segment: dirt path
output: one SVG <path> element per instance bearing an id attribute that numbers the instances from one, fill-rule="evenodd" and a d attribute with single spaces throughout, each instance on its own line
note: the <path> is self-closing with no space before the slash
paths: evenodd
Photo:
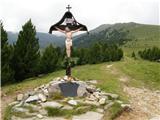
<path id="1" fill-rule="evenodd" d="M 126 87 L 126 83 L 130 81 L 131 80 L 129 76 L 122 74 L 116 69 L 115 69 L 114 65 L 109 65 L 109 68 L 107 65 L 107 69 L 110 69 L 112 74 L 117 75 L 119 76 L 119 80 L 123 83 L 123 90 L 127 95 L 130 99 L 129 101 L 132 109 L 132 111 L 123 113 L 117 118 L 114 120 L 160 120 L 160 91 L 152 91 L 148 89 L 144 88 L 138 88 L 127 86 Z"/>
<path id="2" fill-rule="evenodd" d="M 124 113 L 118 118 L 115 120 L 160 120 L 160 91 L 153 91 L 143 88 L 145 89 L 132 87 L 126 87 L 125 85 L 124 90 L 124 92 L 128 95 L 130 99 L 130 103 L 131 105 L 132 111 L 128 113 Z"/>

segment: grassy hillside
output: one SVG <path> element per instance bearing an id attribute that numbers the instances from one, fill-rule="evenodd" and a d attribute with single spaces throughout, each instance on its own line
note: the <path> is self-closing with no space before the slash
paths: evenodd
<path id="1" fill-rule="evenodd" d="M 103 40 L 103 42 L 105 42 L 107 41 L 106 36 L 107 33 L 115 29 L 116 30 L 121 31 L 121 30 L 125 31 L 129 31 L 127 35 L 126 34 L 126 38 L 130 39 L 130 41 L 126 42 L 124 41 L 125 44 L 122 46 L 127 53 L 131 53 L 134 49 L 134 51 L 139 51 L 137 50 L 142 49 L 154 46 L 160 47 L 160 26 L 156 25 L 153 25 L 141 24 L 130 22 L 132 23 L 119 23 L 111 25 L 107 25 L 107 24 L 102 25 L 91 31 L 90 30 L 90 35 L 83 34 L 76 37 L 74 42 L 77 47 L 81 46 L 81 47 L 89 45 L 94 42 L 98 41 Z M 93 37 L 97 39 L 92 39 Z M 114 41 L 114 39 L 111 40 Z M 108 31 L 106 30 L 109 29 Z"/>
<path id="2" fill-rule="evenodd" d="M 103 90 L 107 92 L 115 93 L 119 95 L 121 100 L 125 102 L 126 102 L 130 101 L 126 94 L 123 90 L 124 85 L 137 87 L 142 88 L 146 87 L 147 88 L 154 90 L 160 90 L 160 77 L 159 79 L 160 73 L 159 74 L 160 68 L 160 64 L 155 62 L 151 62 L 142 60 L 135 60 L 131 58 L 127 57 L 125 57 L 122 61 L 116 62 L 111 62 L 99 64 L 91 65 L 78 66 L 72 69 L 73 75 L 73 76 L 85 81 L 86 80 L 95 80 L 95 78 L 98 82 L 97 86 Z M 54 77 L 64 76 L 65 72 L 65 70 L 61 70 L 59 71 L 47 74 L 41 77 L 37 77 L 24 80 L 23 82 L 10 85 L 2 87 L 2 96 L 4 95 L 7 97 L 2 97 L 2 115 L 4 115 L 4 110 L 8 103 L 15 99 L 16 95 L 20 93 L 24 93 L 28 91 L 33 90 L 34 88 L 47 83 L 51 81 Z M 116 111 L 120 108 L 114 108 L 113 106 L 113 109 L 111 113 L 117 115 Z"/>
<path id="3" fill-rule="evenodd" d="M 120 77 L 126 77 L 131 81 L 128 81 L 128 84 L 133 85 L 140 87 L 144 86 L 148 87 L 152 89 L 160 89 L 160 77 L 159 79 L 160 73 L 159 74 L 160 68 L 160 64 L 155 62 L 151 62 L 142 60 L 134 60 L 130 58 L 126 57 L 125 58 L 125 59 L 119 62 L 112 62 L 100 64 L 90 65 L 78 66 L 74 68 L 73 69 L 73 76 L 74 76 L 82 80 L 87 80 L 94 79 L 98 80 L 99 84 L 98 85 L 103 89 L 110 92 L 117 93 L 123 96 L 122 87 L 120 81 L 119 82 Z M 47 74 L 41 77 L 37 77 L 28 79 L 21 83 L 14 84 L 2 87 L 2 91 L 7 95 L 13 94 L 20 91 L 22 92 L 28 90 L 28 89 L 32 89 L 43 84 L 47 83 L 53 79 L 54 78 L 59 76 L 63 76 L 65 72 L 66 71 L 62 70 L 60 71 L 59 71 Z M 113 66 L 111 68 L 107 68 L 108 64 Z"/>
<path id="4" fill-rule="evenodd" d="M 123 48 L 125 52 L 131 54 L 132 51 L 139 51 L 139 50 L 155 46 L 160 47 L 160 26 L 150 25 L 137 25 L 137 26 L 130 28 L 129 31 L 130 31 L 128 36 L 134 36 L 132 40 L 132 41 L 127 42 L 124 46 L 123 44 Z"/>

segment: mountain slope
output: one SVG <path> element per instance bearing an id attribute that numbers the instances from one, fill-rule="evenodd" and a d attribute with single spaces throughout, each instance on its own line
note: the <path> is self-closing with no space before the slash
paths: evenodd
<path id="1" fill-rule="evenodd" d="M 40 39 L 39 40 L 40 48 L 44 48 L 50 44 L 50 43 L 55 45 L 58 46 L 63 46 L 64 44 L 64 40 L 66 39 L 62 36 L 58 36 L 45 33 L 39 32 L 38 31 L 36 37 Z M 7 31 L 8 37 L 8 39 L 10 44 L 15 43 L 18 37 L 18 33 L 8 32 Z"/>
<path id="2" fill-rule="evenodd" d="M 121 42 L 122 42 L 124 47 L 143 48 L 154 46 L 160 46 L 159 33 L 160 35 L 160 26 L 156 25 L 152 25 L 140 24 L 131 22 L 129 23 L 123 23 L 111 24 L 113 25 L 106 24 L 102 25 L 91 31 L 89 35 L 85 34 L 80 35 L 74 38 L 74 43 L 76 47 L 87 47 L 91 45 L 93 43 L 99 41 L 106 42 L 110 41 L 110 43 L 117 41 L 116 42 L 116 43 L 120 41 Z M 116 38 L 115 36 L 118 34 L 115 32 L 119 32 L 119 34 Z M 114 34 L 110 34 L 114 31 L 115 31 Z M 123 34 L 126 34 L 122 36 L 121 35 Z M 108 34 L 110 35 L 108 38 Z M 123 39 L 123 43 L 121 40 Z M 121 38 L 119 37 L 123 37 Z"/>

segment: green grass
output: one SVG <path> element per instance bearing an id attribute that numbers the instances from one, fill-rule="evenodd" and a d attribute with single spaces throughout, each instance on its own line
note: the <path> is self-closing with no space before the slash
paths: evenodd
<path id="1" fill-rule="evenodd" d="M 133 58 L 126 57 L 124 61 L 122 61 L 115 63 L 115 67 L 120 70 L 120 71 L 124 73 L 132 78 L 129 83 L 132 86 L 139 87 L 143 87 L 143 86 L 148 88 L 151 89 L 155 90 L 160 89 L 160 64 L 156 62 L 152 62 L 139 59 L 137 60 L 131 59 Z"/>
<path id="2" fill-rule="evenodd" d="M 93 79 L 98 81 L 97 87 L 98 86 L 99 87 L 103 90 L 107 92 L 115 93 L 119 95 L 121 100 L 125 102 L 128 102 L 128 98 L 124 92 L 123 91 L 123 83 L 118 80 L 122 76 L 126 76 L 129 78 L 129 82 L 126 83 L 130 86 L 139 87 L 146 87 L 150 89 L 156 90 L 160 90 L 160 64 L 156 62 L 152 62 L 139 59 L 135 60 L 129 57 L 125 57 L 122 61 L 116 62 L 111 62 L 99 64 L 91 65 L 86 65 L 74 67 L 72 70 L 73 76 L 85 81 Z M 26 79 L 24 82 L 6 86 L 2 87 L 2 92 L 7 94 L 8 95 L 15 95 L 17 92 L 21 92 L 28 91 L 28 89 L 34 89 L 34 88 L 47 83 L 54 79 L 55 77 L 64 76 L 65 71 L 61 70 L 53 73 L 51 73 L 41 77 Z M 77 111 L 73 113 L 73 111 L 68 111 L 64 112 L 55 110 L 56 111 L 52 111 L 52 109 L 48 108 L 48 112 L 49 116 L 56 114 L 59 115 L 63 115 L 69 117 L 74 114 L 80 114 L 84 112 L 84 110 Z M 10 114 L 10 107 L 7 107 L 6 109 L 5 116 L 4 114 L 5 118 L 4 120 L 10 120 L 8 119 L 11 115 Z M 114 117 L 116 114 L 116 112 L 119 112 L 120 107 L 114 106 L 112 112 Z M 112 68 L 107 69 L 107 65 L 111 65 L 109 64 L 113 64 Z M 114 74 L 112 70 L 115 69 L 119 72 Z M 57 97 L 53 99 L 58 99 L 62 96 L 57 95 Z"/>
<path id="3" fill-rule="evenodd" d="M 131 27 L 127 26 L 124 28 L 130 31 L 129 32 L 128 37 L 132 39 L 133 40 L 129 41 L 124 45 L 122 47 L 125 52 L 126 55 L 129 56 L 130 56 L 133 51 L 138 52 L 140 50 L 142 50 L 146 48 L 150 48 L 154 46 L 160 47 L 160 26 L 154 25 L 146 25 L 140 24 L 136 24 L 132 26 Z"/>
<path id="4" fill-rule="evenodd" d="M 120 115 L 123 110 L 123 109 L 120 104 L 115 102 L 112 106 L 113 107 L 111 107 L 105 112 L 104 116 L 104 120 L 113 120 Z"/>
<path id="5" fill-rule="evenodd" d="M 119 103 L 114 103 L 112 107 L 109 109 L 110 117 L 111 120 L 115 119 L 117 116 L 118 118 L 118 116 L 122 110 L 123 109 Z"/>
<path id="6" fill-rule="evenodd" d="M 69 118 L 74 115 L 77 115 L 85 113 L 88 111 L 90 111 L 95 110 L 95 106 L 91 105 L 90 106 L 86 106 L 84 107 L 80 106 L 76 107 L 78 106 L 75 107 L 71 110 L 65 110 L 58 108 L 48 107 L 44 108 L 47 110 L 48 116 L 52 117 L 55 116 L 63 116 L 67 118 Z"/>
<path id="7" fill-rule="evenodd" d="M 13 106 L 7 106 L 5 110 L 5 112 L 3 120 L 11 120 L 11 115 L 12 117 L 11 111 Z"/>
<path id="8" fill-rule="evenodd" d="M 65 72 L 64 70 L 60 70 L 62 71 L 58 71 L 51 73 L 47 74 L 41 77 L 36 77 L 27 79 L 20 83 L 17 83 L 9 85 L 2 87 L 3 94 L 4 93 L 7 95 L 13 94 L 19 91 L 23 92 L 27 90 L 30 90 L 41 85 L 45 84 L 49 82 L 54 78 L 56 77 L 63 76 Z"/>

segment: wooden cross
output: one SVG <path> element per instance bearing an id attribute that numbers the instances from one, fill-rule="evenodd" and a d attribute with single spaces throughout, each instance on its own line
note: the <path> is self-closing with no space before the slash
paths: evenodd
<path id="1" fill-rule="evenodd" d="M 69 4 L 66 8 L 66 10 L 67 8 L 69 12 L 70 10 L 72 7 L 71 8 Z"/>

